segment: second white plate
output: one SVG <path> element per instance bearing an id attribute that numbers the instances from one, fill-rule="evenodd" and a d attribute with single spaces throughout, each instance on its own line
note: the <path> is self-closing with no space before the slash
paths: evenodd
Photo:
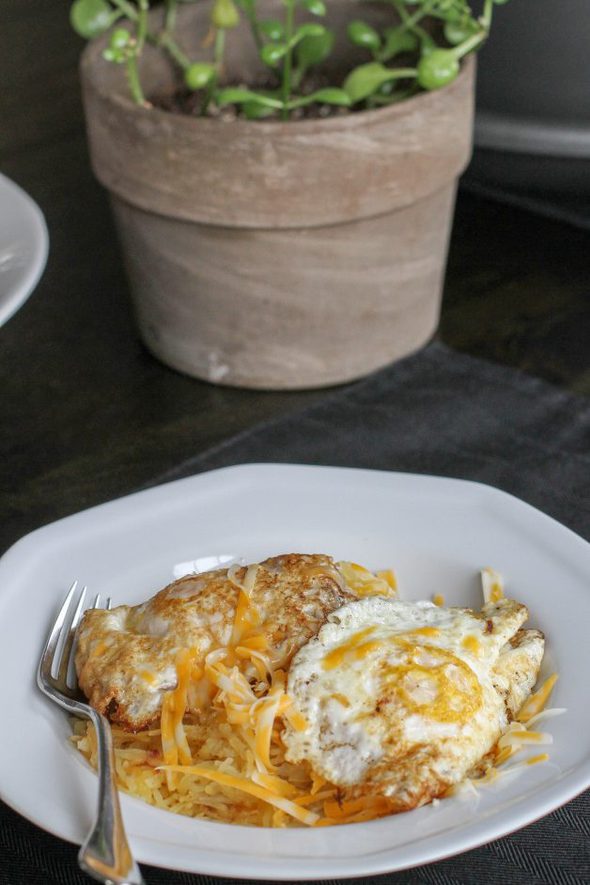
<path id="1" fill-rule="evenodd" d="M 45 267 L 48 251 L 48 234 L 43 215 L 36 203 L 18 186 L 4 175 L 0 174 L 0 327 L 10 318 L 28 298 L 35 288 Z"/>

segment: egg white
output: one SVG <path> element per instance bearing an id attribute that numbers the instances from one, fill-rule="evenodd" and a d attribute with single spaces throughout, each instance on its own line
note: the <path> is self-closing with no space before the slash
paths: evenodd
<path id="1" fill-rule="evenodd" d="M 460 780 L 490 749 L 509 722 L 504 690 L 499 690 L 494 670 L 503 649 L 529 615 L 525 606 L 507 599 L 485 605 L 480 613 L 465 609 L 438 607 L 429 602 L 413 602 L 373 597 L 347 604 L 331 614 L 317 636 L 300 649 L 290 665 L 287 690 L 308 726 L 300 731 L 287 725 L 283 737 L 289 762 L 307 761 L 318 775 L 358 796 L 369 793 L 392 798 L 398 811 L 426 802 Z M 540 659 L 530 664 L 527 686 L 533 684 Z M 510 684 L 511 674 L 505 671 L 504 684 Z"/>

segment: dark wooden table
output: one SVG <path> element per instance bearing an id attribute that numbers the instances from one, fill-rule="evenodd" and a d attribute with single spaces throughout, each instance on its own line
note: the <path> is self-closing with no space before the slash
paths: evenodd
<path id="1" fill-rule="evenodd" d="M 136 337 L 123 271 L 105 192 L 94 181 L 88 163 L 76 70 L 81 43 L 68 26 L 69 0 L 1 0 L 0 19 L 0 169 L 26 189 L 41 206 L 47 218 L 51 240 L 50 257 L 42 282 L 28 303 L 0 331 L 0 553 L 23 534 L 54 519 L 130 491 L 186 458 L 261 420 L 295 410 L 324 396 L 323 392 L 261 393 L 215 387 L 181 376 L 159 364 L 143 348 Z M 439 336 L 452 347 L 522 369 L 583 395 L 590 393 L 590 233 L 459 192 Z"/>

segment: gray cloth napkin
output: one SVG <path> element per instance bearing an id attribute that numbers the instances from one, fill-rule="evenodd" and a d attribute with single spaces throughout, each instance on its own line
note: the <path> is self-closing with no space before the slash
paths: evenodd
<path id="1" fill-rule="evenodd" d="M 354 385 L 334 391 L 315 406 L 241 434 L 157 478 L 150 485 L 231 464 L 274 461 L 336 465 L 436 474 L 482 481 L 519 496 L 590 540 L 590 401 L 564 393 L 532 377 L 461 355 L 435 343 L 413 356 Z M 590 882 L 590 792 L 580 796 L 552 814 L 514 834 L 458 856 L 407 871 L 352 880 L 364 884 L 420 885 L 426 883 L 457 885 L 586 885 Z M 88 882 L 76 869 L 76 849 L 41 831 L 4 806 L 0 810 L 0 885 L 26 885 Z M 211 885 L 232 880 L 143 868 L 149 885 Z"/>
<path id="2" fill-rule="evenodd" d="M 505 490 L 534 505 L 590 540 L 590 400 L 570 395 L 529 375 L 453 352 L 440 343 L 433 343 L 422 351 L 354 385 L 335 391 L 315 406 L 249 430 L 158 477 L 149 485 L 232 464 L 269 461 L 346 466 L 442 475 L 481 481 Z"/>

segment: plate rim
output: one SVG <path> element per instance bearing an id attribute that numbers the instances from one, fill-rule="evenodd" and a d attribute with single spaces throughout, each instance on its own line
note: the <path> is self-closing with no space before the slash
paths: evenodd
<path id="1" fill-rule="evenodd" d="M 93 514 L 116 506 L 125 505 L 141 497 L 164 493 L 180 485 L 191 484 L 211 476 L 233 472 L 247 472 L 260 470 L 338 472 L 374 475 L 393 476 L 400 480 L 415 481 L 434 481 L 442 485 L 460 484 L 465 488 L 477 490 L 494 498 L 506 498 L 514 506 L 526 511 L 536 519 L 540 519 L 547 525 L 551 524 L 567 534 L 574 543 L 590 548 L 590 541 L 549 514 L 512 493 L 483 481 L 445 475 L 364 467 L 352 467 L 336 465 L 308 464 L 298 462 L 248 461 L 208 469 L 183 477 L 163 481 L 122 494 L 58 518 L 34 528 L 10 544 L 0 555 L 0 570 L 9 554 L 20 551 L 20 547 L 41 534 L 56 531 L 66 524 L 88 518 Z"/>

